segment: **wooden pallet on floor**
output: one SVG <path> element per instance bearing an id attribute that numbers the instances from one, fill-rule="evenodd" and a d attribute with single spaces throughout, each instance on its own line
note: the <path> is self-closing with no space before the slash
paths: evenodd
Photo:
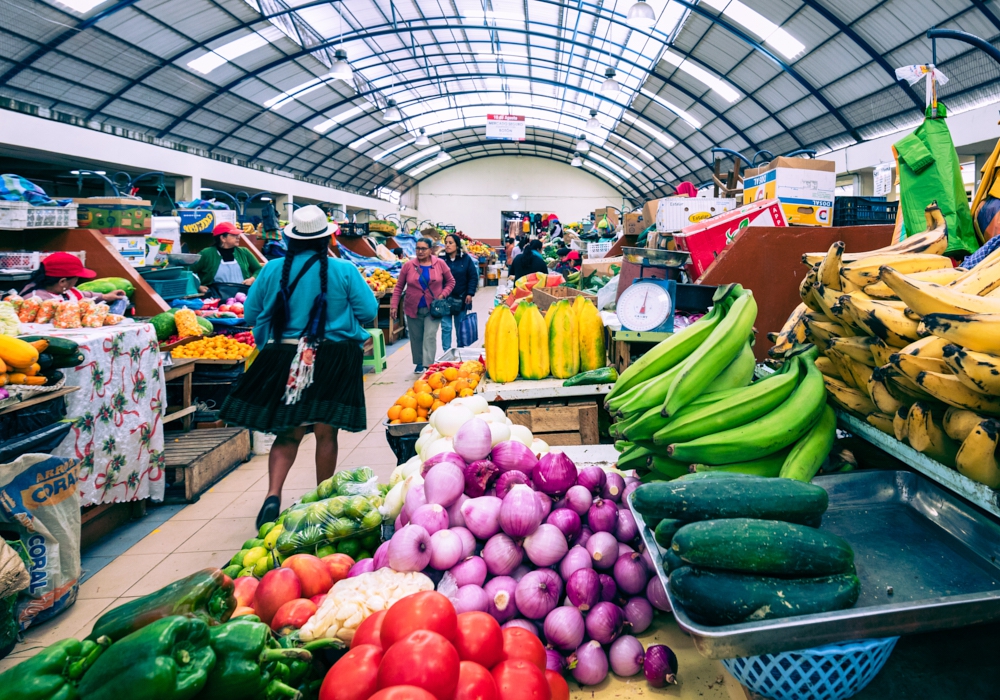
<path id="1" fill-rule="evenodd" d="M 194 502 L 216 482 L 251 456 L 250 431 L 240 428 L 214 428 L 183 433 L 175 432 L 165 433 L 165 467 L 167 488 L 164 502 Z"/>
<path id="2" fill-rule="evenodd" d="M 538 438 L 550 445 L 599 445 L 598 406 L 596 399 L 548 399 L 543 401 L 526 404 L 522 402 L 512 402 L 506 409 L 507 415 L 513 424 L 526 426 Z"/>

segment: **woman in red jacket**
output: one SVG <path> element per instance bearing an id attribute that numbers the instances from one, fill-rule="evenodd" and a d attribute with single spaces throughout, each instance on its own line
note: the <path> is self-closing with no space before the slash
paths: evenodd
<path id="1" fill-rule="evenodd" d="M 434 300 L 447 298 L 455 286 L 455 281 L 447 265 L 443 260 L 432 255 L 433 242 L 428 238 L 419 238 L 416 243 L 416 258 L 405 263 L 400 272 L 390 303 L 390 314 L 394 320 L 398 317 L 400 301 L 403 297 L 403 310 L 406 316 L 409 339 L 416 374 L 424 373 L 427 366 L 434 363 L 437 347 L 437 337 L 442 319 L 430 316 L 431 304 Z"/>

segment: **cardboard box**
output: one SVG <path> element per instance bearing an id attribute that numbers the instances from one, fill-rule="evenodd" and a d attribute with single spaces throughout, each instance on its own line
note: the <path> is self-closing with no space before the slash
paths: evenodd
<path id="1" fill-rule="evenodd" d="M 692 256 L 688 269 L 692 279 L 698 279 L 712 263 L 718 255 L 745 229 L 751 226 L 775 226 L 782 227 L 788 225 L 781 202 L 777 198 L 752 203 L 735 210 L 687 227 L 680 232 L 673 235 L 678 250 L 688 251 Z"/>
<path id="2" fill-rule="evenodd" d="M 612 230 L 617 229 L 620 222 L 620 218 L 617 209 L 609 208 L 600 208 L 595 210 L 594 227 L 606 216 L 610 225 Z"/>
<path id="3" fill-rule="evenodd" d="M 781 202 L 788 225 L 821 226 L 832 226 L 836 175 L 836 167 L 834 161 L 779 157 L 773 161 L 758 168 L 746 170 L 744 174 L 744 204 L 778 198 Z"/>
<path id="4" fill-rule="evenodd" d="M 178 211 L 180 219 L 181 232 L 186 234 L 195 233 L 211 234 L 217 224 L 225 222 L 236 224 L 236 212 L 232 210 L 192 209 L 182 209 Z"/>
<path id="5" fill-rule="evenodd" d="M 631 212 L 626 214 L 625 213 L 624 234 L 639 236 L 647 226 L 644 222 L 643 216 L 637 212 Z"/>
<path id="6" fill-rule="evenodd" d="M 79 228 L 96 229 L 107 235 L 116 236 L 132 236 L 149 234 L 151 229 L 152 210 L 150 201 L 119 198 L 102 197 L 102 198 L 73 199 L 78 205 L 77 216 Z"/>
<path id="7" fill-rule="evenodd" d="M 128 263 L 133 267 L 142 267 L 146 265 L 147 254 L 149 251 L 147 244 L 147 238 L 144 236 L 111 236 L 107 240 Z"/>
<path id="8" fill-rule="evenodd" d="M 671 233 L 679 231 L 687 226 L 735 209 L 737 205 L 735 198 L 708 198 L 670 197 L 661 200 L 657 211 L 656 228 L 658 233 Z"/>
<path id="9" fill-rule="evenodd" d="M 642 211 L 643 220 L 647 228 L 653 223 L 657 222 L 657 217 L 660 200 L 656 199 L 657 200 L 649 200 L 645 202 Z"/>

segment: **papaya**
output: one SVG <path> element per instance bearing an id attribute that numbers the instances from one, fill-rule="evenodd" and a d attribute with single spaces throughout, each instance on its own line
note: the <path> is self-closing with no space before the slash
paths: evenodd
<path id="1" fill-rule="evenodd" d="M 523 303 L 519 305 L 519 310 L 524 309 L 518 327 L 518 339 L 520 374 L 522 378 L 532 380 L 542 379 L 549 376 L 549 350 L 547 338 L 547 328 L 543 318 L 535 303 Z"/>
<path id="2" fill-rule="evenodd" d="M 107 294 L 116 291 L 117 287 L 108 279 L 97 279 L 86 282 L 77 285 L 77 288 L 82 291 L 86 291 L 101 294 Z"/>
<path id="3" fill-rule="evenodd" d="M 487 369 L 492 380 L 501 383 L 513 381 L 518 377 L 518 330 L 514 315 L 506 305 L 499 305 L 491 315 L 492 327 L 488 322 L 486 343 L 487 363 Z M 497 316 L 494 321 L 492 316 Z"/>
<path id="4" fill-rule="evenodd" d="M 558 378 L 567 379 L 579 373 L 580 361 L 580 342 L 579 329 L 569 301 L 564 299 L 556 302 L 550 310 L 551 318 L 548 325 L 549 357 L 551 375 Z"/>
<path id="5" fill-rule="evenodd" d="M 132 282 L 123 278 L 117 277 L 109 277 L 103 279 L 115 286 L 113 290 L 123 290 L 130 299 L 134 294 L 134 286 Z"/>
<path id="6" fill-rule="evenodd" d="M 597 309 L 591 302 L 585 301 L 577 313 L 577 320 L 579 324 L 580 371 L 584 372 L 606 367 L 606 348 L 603 322 Z"/>
<path id="7" fill-rule="evenodd" d="M 526 310 L 526 303 L 522 300 L 514 311 L 515 322 L 520 326 L 521 319 L 524 314 Z"/>

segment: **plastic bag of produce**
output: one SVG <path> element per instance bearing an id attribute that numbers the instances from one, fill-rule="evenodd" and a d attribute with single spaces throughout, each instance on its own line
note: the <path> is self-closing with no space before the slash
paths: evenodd
<path id="1" fill-rule="evenodd" d="M 52 322 L 55 328 L 64 329 L 77 329 L 82 327 L 80 305 L 78 301 L 67 301 L 59 304 Z M 43 305 L 39 313 L 39 319 L 42 315 L 42 312 L 45 308 L 46 300 Z"/>
<path id="2" fill-rule="evenodd" d="M 275 541 L 275 549 L 282 558 L 295 553 L 316 553 L 325 547 L 334 546 L 338 552 L 345 553 L 356 559 L 359 552 L 370 556 L 381 542 L 381 532 L 382 516 L 378 509 L 382 504 L 381 496 L 339 496 L 311 503 L 302 503 L 288 510 L 279 518 L 282 531 Z"/>
<path id="3" fill-rule="evenodd" d="M 13 304 L 6 301 L 0 303 L 0 334 L 16 337 L 19 333 L 19 318 L 16 310 Z"/>
<path id="4" fill-rule="evenodd" d="M 18 539 L 9 543 L 28 560 L 29 585 L 19 596 L 17 608 L 19 626 L 22 630 L 51 618 L 72 604 L 77 596 L 80 571 L 80 497 L 77 489 L 78 461 L 42 454 L 26 454 L 0 468 L 0 520 L 11 525 L 18 534 Z"/>

